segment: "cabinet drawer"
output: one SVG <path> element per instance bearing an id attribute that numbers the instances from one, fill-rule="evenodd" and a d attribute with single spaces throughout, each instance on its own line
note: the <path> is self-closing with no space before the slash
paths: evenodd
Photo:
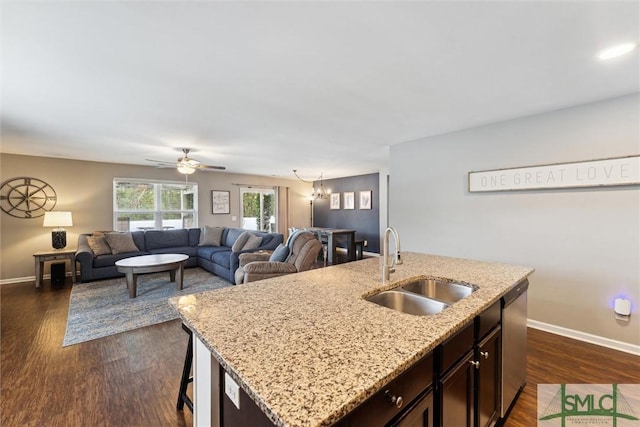
<path id="1" fill-rule="evenodd" d="M 354 427 L 358 426 L 367 427 L 382 425 L 386 425 L 389 421 L 409 407 L 411 402 L 430 386 L 433 380 L 434 359 L 432 354 L 429 354 L 385 386 L 335 425 L 341 427 Z M 391 402 L 391 396 L 401 397 L 403 402 L 399 408 Z"/>
<path id="2" fill-rule="evenodd" d="M 439 346 L 439 363 L 438 370 L 441 374 L 445 372 L 472 348 L 474 340 L 474 322 L 471 322 L 457 333 Z"/>
<path id="3" fill-rule="evenodd" d="M 479 341 L 483 338 L 495 327 L 500 323 L 501 317 L 501 303 L 499 299 L 491 306 L 475 318 L 476 326 L 476 341 Z"/>
<path id="4" fill-rule="evenodd" d="M 51 256 L 47 256 L 46 259 L 48 261 L 59 260 L 63 260 L 70 259 L 70 256 L 68 255 L 49 255 Z"/>

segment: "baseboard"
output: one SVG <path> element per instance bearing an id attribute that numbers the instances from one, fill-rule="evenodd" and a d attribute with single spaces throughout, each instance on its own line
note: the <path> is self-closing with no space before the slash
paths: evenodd
<path id="1" fill-rule="evenodd" d="M 0 279 L 0 285 L 22 283 L 27 282 L 31 282 L 31 284 L 35 283 L 35 276 L 26 276 L 28 277 L 14 278 L 4 279 Z M 50 274 L 47 274 L 43 275 L 43 280 L 47 280 L 50 279 Z M 65 273 L 65 277 L 71 277 L 71 273 L 70 271 Z"/>
<path id="2" fill-rule="evenodd" d="M 640 345 L 636 345 L 590 334 L 550 324 L 528 319 L 527 323 L 528 327 L 563 336 L 585 342 L 620 351 L 631 354 L 640 356 Z"/>
<path id="3" fill-rule="evenodd" d="M 30 276 L 26 277 L 18 278 L 0 279 L 0 285 L 11 284 L 21 283 L 26 282 L 35 282 L 35 276 Z"/>

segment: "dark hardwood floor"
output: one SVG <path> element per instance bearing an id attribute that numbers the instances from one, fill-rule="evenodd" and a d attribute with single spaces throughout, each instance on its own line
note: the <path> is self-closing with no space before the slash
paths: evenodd
<path id="1" fill-rule="evenodd" d="M 33 283 L 0 285 L 1 337 L 1 415 L 0 424 L 4 427 L 25 426 L 186 426 L 193 422 L 190 411 L 179 412 L 175 408 L 179 383 L 188 337 L 177 320 L 65 348 L 61 347 L 66 325 L 70 283 L 59 289 L 52 288 L 46 280 L 43 288 L 35 289 Z M 509 427 L 528 427 L 536 425 L 536 384 L 544 383 L 640 383 L 640 357 L 619 352 L 531 329 L 529 334 L 528 383 L 504 426 Z"/>
<path id="2" fill-rule="evenodd" d="M 537 384 L 640 384 L 640 357 L 622 352 L 529 328 L 528 332 L 527 383 L 520 395 L 506 421 L 503 427 L 529 427 L 537 425 Z"/>

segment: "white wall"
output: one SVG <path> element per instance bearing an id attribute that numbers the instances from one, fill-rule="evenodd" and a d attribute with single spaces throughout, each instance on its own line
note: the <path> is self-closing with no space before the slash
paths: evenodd
<path id="1" fill-rule="evenodd" d="M 402 239 L 403 249 L 431 253 L 533 266 L 537 270 L 530 279 L 529 318 L 538 321 L 634 345 L 640 345 L 640 191 L 639 186 L 484 193 L 468 193 L 467 188 L 467 172 L 474 171 L 634 155 L 640 154 L 640 97 L 636 94 L 606 101 L 395 145 L 391 148 L 390 223 L 396 226 Z M 616 322 L 611 306 L 613 298 L 625 294 L 633 303 L 631 322 Z"/>

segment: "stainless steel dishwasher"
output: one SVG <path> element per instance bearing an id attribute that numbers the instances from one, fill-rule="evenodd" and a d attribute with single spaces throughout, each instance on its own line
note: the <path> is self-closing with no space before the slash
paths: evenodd
<path id="1" fill-rule="evenodd" d="M 526 382 L 527 362 L 527 290 L 530 283 L 526 279 L 517 285 L 502 298 L 502 364 L 502 386 L 501 417 L 504 418 L 514 400 Z"/>

